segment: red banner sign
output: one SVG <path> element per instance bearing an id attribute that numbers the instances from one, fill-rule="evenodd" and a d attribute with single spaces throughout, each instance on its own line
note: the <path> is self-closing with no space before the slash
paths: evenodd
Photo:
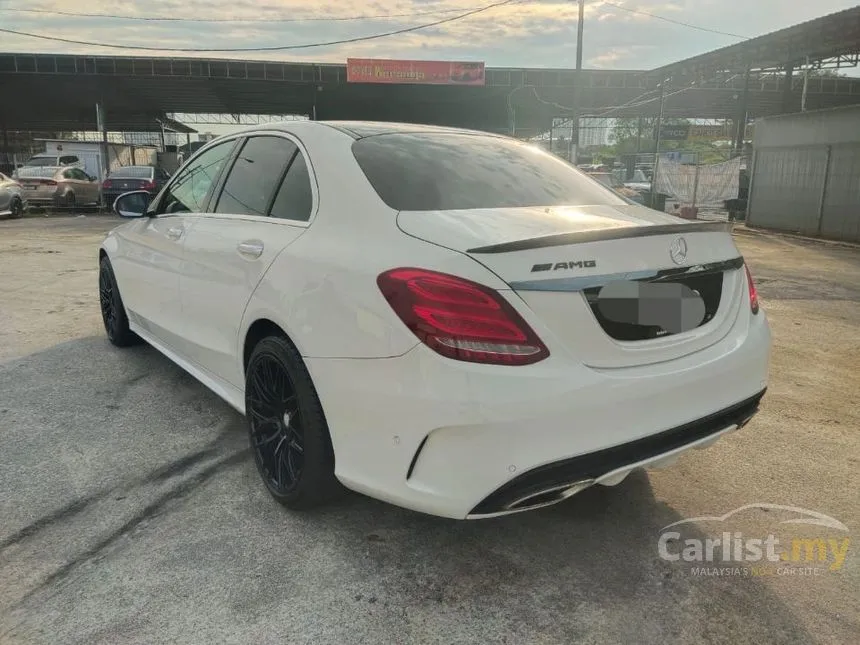
<path id="1" fill-rule="evenodd" d="M 368 59 L 358 59 L 348 58 L 347 63 L 347 83 L 425 84 L 484 86 L 485 82 L 485 63 L 463 62 Z"/>

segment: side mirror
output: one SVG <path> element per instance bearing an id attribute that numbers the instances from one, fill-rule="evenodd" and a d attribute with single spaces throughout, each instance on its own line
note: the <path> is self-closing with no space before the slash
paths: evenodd
<path id="1" fill-rule="evenodd" d="M 151 195 L 146 191 L 132 191 L 120 195 L 115 201 L 113 205 L 113 210 L 117 215 L 127 218 L 136 218 L 144 216 L 151 199 Z"/>

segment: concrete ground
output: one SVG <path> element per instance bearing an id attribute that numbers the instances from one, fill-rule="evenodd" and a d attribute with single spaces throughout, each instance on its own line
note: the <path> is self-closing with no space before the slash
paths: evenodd
<path id="1" fill-rule="evenodd" d="M 774 332 L 772 382 L 761 412 L 749 426 L 667 469 L 633 476 L 616 488 L 597 487 L 547 510 L 479 522 L 456 522 L 427 517 L 352 494 L 326 510 L 305 514 L 288 513 L 267 497 L 248 454 L 242 418 L 148 346 L 118 351 L 105 340 L 97 307 L 96 248 L 116 219 L 94 216 L 0 221 L 0 643 L 126 644 L 187 643 L 547 643 L 857 643 L 860 638 L 860 567 L 853 543 L 842 570 L 811 575 L 700 576 L 684 563 L 660 559 L 656 545 L 662 527 L 684 518 L 722 514 L 746 504 L 769 503 L 812 509 L 845 523 L 853 540 L 860 527 L 860 251 L 769 236 L 737 236 L 737 242 L 750 263 Z M 719 536 L 724 529 L 759 535 L 791 529 L 777 510 L 748 509 L 722 524 L 699 520 L 686 536 Z"/>

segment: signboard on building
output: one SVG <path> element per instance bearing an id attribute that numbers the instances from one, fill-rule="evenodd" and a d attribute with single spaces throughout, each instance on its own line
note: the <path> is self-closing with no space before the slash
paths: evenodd
<path id="1" fill-rule="evenodd" d="M 431 61 L 348 58 L 347 63 L 347 83 L 402 84 L 422 84 L 483 86 L 485 82 L 485 63 L 472 62 Z"/>
<path id="2" fill-rule="evenodd" d="M 687 140 L 690 130 L 690 124 L 672 125 L 664 124 L 661 128 L 661 139 L 665 140 L 674 141 Z"/>
<path id="3" fill-rule="evenodd" d="M 693 125 L 690 129 L 690 136 L 692 137 L 716 139 L 728 139 L 732 137 L 728 127 L 724 124 L 720 125 Z"/>

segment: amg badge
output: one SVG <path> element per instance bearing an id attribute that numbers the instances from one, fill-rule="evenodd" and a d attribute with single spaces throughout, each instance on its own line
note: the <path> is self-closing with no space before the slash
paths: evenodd
<path id="1" fill-rule="evenodd" d="M 539 264 L 534 265 L 530 272 L 538 272 L 562 270 L 566 270 L 578 268 L 592 268 L 596 267 L 596 260 L 582 260 L 580 261 L 573 261 L 553 263 Z"/>

